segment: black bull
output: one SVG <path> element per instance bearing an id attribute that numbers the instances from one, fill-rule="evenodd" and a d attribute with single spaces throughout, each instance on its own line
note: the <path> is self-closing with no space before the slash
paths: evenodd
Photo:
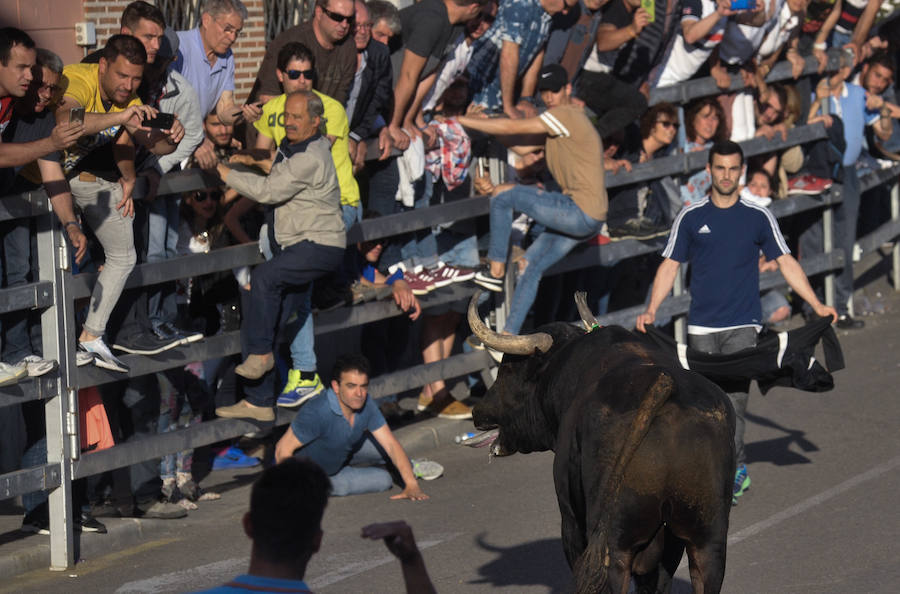
<path id="1" fill-rule="evenodd" d="M 574 572 L 577 592 L 627 592 L 632 576 L 640 592 L 667 592 L 686 548 L 694 592 L 720 592 L 725 570 L 727 532 L 734 473 L 734 412 L 727 397 L 718 387 L 698 374 L 682 369 L 672 357 L 620 327 L 599 328 L 587 333 L 571 325 L 558 323 L 541 327 L 536 335 L 504 336 L 489 331 L 478 318 L 472 299 L 469 318 L 473 330 L 485 344 L 506 353 L 493 386 L 473 411 L 474 424 L 481 430 L 500 428 L 491 450 L 498 455 L 554 450 L 554 478 L 562 523 L 562 541 L 569 564 Z"/>

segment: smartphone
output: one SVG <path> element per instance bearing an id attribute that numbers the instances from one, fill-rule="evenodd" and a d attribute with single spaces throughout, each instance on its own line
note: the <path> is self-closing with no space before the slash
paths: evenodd
<path id="1" fill-rule="evenodd" d="M 735 11 L 750 10 L 755 9 L 756 4 L 755 0 L 732 0 L 730 8 Z"/>
<path id="2" fill-rule="evenodd" d="M 69 123 L 78 122 L 83 124 L 85 115 L 85 107 L 74 107 L 70 109 L 69 116 Z"/>
<path id="3" fill-rule="evenodd" d="M 655 22 L 655 0 L 641 0 L 641 7 L 648 13 L 649 17 L 649 22 Z"/>
<path id="4" fill-rule="evenodd" d="M 141 124 L 146 127 L 168 130 L 173 126 L 175 118 L 174 114 L 161 112 L 158 112 L 156 117 L 144 120 Z"/>

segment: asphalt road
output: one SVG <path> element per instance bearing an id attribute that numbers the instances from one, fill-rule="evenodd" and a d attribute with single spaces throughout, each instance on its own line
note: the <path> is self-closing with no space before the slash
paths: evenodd
<path id="1" fill-rule="evenodd" d="M 900 489 L 900 407 L 897 396 L 900 379 L 900 296 L 885 295 L 886 314 L 868 318 L 865 331 L 840 336 L 849 368 L 836 374 L 837 389 L 821 395 L 782 389 L 751 396 L 747 434 L 751 488 L 732 511 L 725 593 L 797 593 L 896 592 L 900 577 L 898 493 Z M 387 493 L 332 499 L 326 512 L 324 546 L 308 568 L 307 580 L 315 592 L 401 592 L 403 587 L 398 564 L 381 544 L 360 539 L 359 528 L 367 523 L 403 518 L 413 526 L 437 591 L 473 593 L 500 591 L 522 593 L 564 592 L 571 590 L 571 576 L 560 547 L 558 514 L 551 476 L 552 453 L 489 460 L 485 451 L 451 446 L 436 450 L 431 457 L 445 465 L 445 477 L 423 485 L 432 498 L 425 502 L 390 501 Z M 248 495 L 245 476 L 218 473 L 214 478 L 226 492 L 221 501 L 205 503 L 185 521 L 173 521 L 142 544 L 81 562 L 73 572 L 36 571 L 0 584 L 0 591 L 81 592 L 154 592 L 185 591 L 218 585 L 245 570 L 250 547 L 239 526 Z M 674 592 L 690 592 L 687 570 L 683 563 Z"/>

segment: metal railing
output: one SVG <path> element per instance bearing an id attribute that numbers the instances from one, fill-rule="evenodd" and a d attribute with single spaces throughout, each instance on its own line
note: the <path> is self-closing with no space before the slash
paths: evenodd
<path id="1" fill-rule="evenodd" d="M 235 437 L 251 431 L 288 423 L 295 412 L 279 410 L 275 422 L 268 424 L 232 419 L 218 419 L 81 456 L 78 439 L 77 389 L 179 367 L 191 362 L 240 353 L 239 332 L 228 332 L 153 356 L 127 355 L 123 358 L 132 370 L 126 375 L 92 367 L 76 368 L 74 361 L 75 344 L 74 299 L 89 296 L 96 274 L 71 275 L 66 241 L 51 213 L 46 195 L 40 191 L 0 199 L 0 220 L 37 216 L 39 279 L 25 286 L 0 291 L 0 313 L 25 309 L 40 309 L 45 357 L 59 361 L 59 372 L 0 389 L 0 408 L 36 399 L 46 402 L 48 463 L 0 476 L 0 500 L 41 489 L 50 489 L 51 543 L 51 568 L 65 568 L 74 563 L 71 499 L 71 480 Z M 348 243 L 392 236 L 455 221 L 484 216 L 490 211 L 488 197 L 473 197 L 446 204 L 364 221 L 348 230 Z M 256 245 L 242 245 L 135 267 L 125 286 L 139 287 L 261 262 Z M 493 362 L 484 351 L 475 351 L 373 378 L 369 390 L 373 398 L 405 391 L 439 379 L 448 379 L 487 369 Z M 581 246 L 545 274 L 550 275 L 638 256 L 660 250 L 663 239 L 647 241 L 626 240 L 601 246 Z M 707 157 L 703 151 L 658 159 L 606 178 L 610 188 L 696 171 L 705 165 Z M 390 302 L 374 302 L 316 314 L 316 335 L 322 335 L 403 314 Z M 754 139 L 741 143 L 747 155 L 761 154 L 825 137 L 822 125 L 795 127 L 785 140 Z M 818 198 L 798 197 L 774 202 L 771 208 L 778 218 L 816 209 L 823 210 L 823 218 L 830 217 L 832 207 L 841 201 L 839 186 Z M 218 180 L 196 169 L 165 175 L 158 194 L 172 194 L 219 185 Z M 896 184 L 891 193 L 892 219 L 858 243 L 865 253 L 900 235 L 900 208 Z M 453 284 L 420 298 L 424 310 L 470 297 L 475 288 Z M 825 253 L 801 262 L 808 275 L 827 273 L 843 266 L 844 253 L 828 248 Z M 664 90 L 681 100 L 707 93 L 708 81 L 700 80 Z M 631 325 L 644 306 L 640 305 L 598 317 L 603 324 Z M 689 309 L 689 295 L 676 295 L 665 302 L 658 315 L 683 316 Z M 900 174 L 900 165 L 862 178 L 863 189 L 893 180 Z M 785 285 L 778 273 L 767 273 L 760 278 L 762 289 Z M 893 248 L 895 284 L 900 278 L 900 245 Z M 774 69 L 770 79 L 785 70 L 783 63 Z M 830 237 L 830 224 L 825 224 L 826 235 Z"/>

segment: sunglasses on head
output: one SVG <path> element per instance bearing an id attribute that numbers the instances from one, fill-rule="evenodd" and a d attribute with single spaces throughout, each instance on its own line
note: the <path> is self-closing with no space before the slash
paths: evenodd
<path id="1" fill-rule="evenodd" d="M 299 79 L 301 75 L 308 80 L 313 80 L 315 77 L 315 73 L 314 69 L 307 69 L 305 70 L 287 70 L 285 74 L 287 75 L 290 80 L 295 80 Z"/>
<path id="2" fill-rule="evenodd" d="M 355 15 L 345 15 L 335 12 L 329 10 L 323 7 L 322 6 L 322 11 L 332 20 L 339 23 L 344 22 L 348 23 L 350 26 L 354 23 Z"/>

